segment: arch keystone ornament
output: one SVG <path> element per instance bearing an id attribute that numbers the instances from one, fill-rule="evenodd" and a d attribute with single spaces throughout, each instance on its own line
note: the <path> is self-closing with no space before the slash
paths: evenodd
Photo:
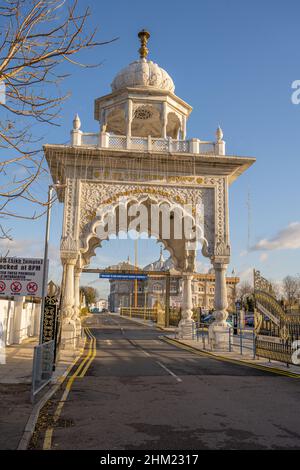
<path id="1" fill-rule="evenodd" d="M 73 347 L 80 336 L 79 301 L 80 274 L 83 268 L 88 266 L 98 247 L 113 234 L 128 230 L 139 220 L 135 230 L 153 235 L 169 250 L 176 270 L 182 273 L 184 296 L 178 334 L 181 338 L 192 338 L 193 331 L 192 308 L 192 278 L 195 271 L 195 259 L 198 249 L 211 260 L 216 273 L 215 292 L 215 304 L 216 320 L 209 328 L 210 341 L 214 348 L 222 348 L 228 329 L 227 318 L 226 271 L 230 258 L 228 202 L 228 190 L 233 181 L 255 162 L 254 158 L 226 155 L 222 129 L 218 127 L 215 141 L 209 141 L 198 138 L 186 139 L 186 126 L 192 107 L 175 94 L 174 82 L 168 73 L 148 58 L 147 42 L 150 33 L 142 31 L 139 36 L 141 40 L 140 57 L 119 72 L 112 82 L 112 92 L 95 100 L 94 116 L 99 125 L 99 133 L 86 132 L 77 114 L 74 119 L 70 145 L 45 145 L 44 150 L 53 180 L 62 182 L 57 192 L 58 200 L 64 204 L 64 213 L 61 244 L 61 260 L 63 265 L 62 294 L 62 342 L 67 347 Z"/>

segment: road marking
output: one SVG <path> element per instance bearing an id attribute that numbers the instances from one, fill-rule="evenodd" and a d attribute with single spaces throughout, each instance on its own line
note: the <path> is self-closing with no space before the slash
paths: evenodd
<path id="1" fill-rule="evenodd" d="M 178 381 L 176 382 L 182 382 L 182 379 L 180 378 L 173 372 L 163 364 L 161 362 L 157 361 L 155 361 L 156 363 L 171 375 Z M 147 357 L 154 357 L 149 353 L 141 346 L 134 341 L 127 338 L 127 341 L 138 349 L 142 351 Z"/>
<path id="2" fill-rule="evenodd" d="M 292 372 L 288 372 L 278 369 L 257 364 L 250 363 L 245 361 L 240 361 L 242 360 L 228 358 L 224 356 L 217 356 L 207 351 L 197 350 L 191 346 L 185 345 L 174 339 L 163 337 L 161 339 L 166 342 L 176 347 L 186 350 L 202 357 L 208 357 L 218 361 L 231 363 L 236 365 L 243 366 L 260 370 L 266 372 L 298 379 L 300 378 L 300 374 L 297 374 Z"/>
<path id="3" fill-rule="evenodd" d="M 158 361 L 156 361 L 156 363 L 171 375 L 178 381 L 176 382 L 182 382 L 182 379 L 177 376 L 177 375 L 165 366 L 165 365 Z"/>
<path id="4" fill-rule="evenodd" d="M 54 426 L 57 422 L 60 416 L 63 407 L 66 401 L 70 391 L 73 383 L 76 377 L 80 374 L 80 378 L 83 377 L 96 354 L 96 339 L 89 329 L 90 328 L 85 328 L 85 331 L 88 336 L 90 340 L 88 353 L 84 359 L 79 365 L 74 373 L 69 379 L 66 386 L 62 396 L 60 400 L 53 416 L 53 425 L 46 430 L 44 440 L 43 446 L 43 450 L 50 450 L 52 445 L 52 441 Z"/>
<path id="5" fill-rule="evenodd" d="M 93 351 L 89 360 L 86 364 L 84 368 L 79 376 L 81 378 L 83 378 L 91 364 L 94 359 L 95 359 L 97 350 L 96 347 L 96 337 L 92 335 L 93 336 L 92 343 L 93 341 L 92 348 L 93 346 Z"/>
<path id="6" fill-rule="evenodd" d="M 141 348 L 141 350 L 147 357 L 151 357 L 151 354 L 147 352 L 147 351 L 142 348 L 138 346 L 137 346 L 140 350 Z"/>

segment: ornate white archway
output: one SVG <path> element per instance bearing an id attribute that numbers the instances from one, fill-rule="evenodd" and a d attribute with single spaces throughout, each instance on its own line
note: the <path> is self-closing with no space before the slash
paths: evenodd
<path id="1" fill-rule="evenodd" d="M 202 253 L 211 260 L 215 270 L 215 322 L 210 329 L 211 341 L 217 346 L 222 346 L 228 326 L 226 320 L 227 316 L 226 271 L 230 255 L 228 200 L 229 185 L 253 163 L 256 159 L 226 155 L 222 130 L 218 127 L 215 141 L 205 141 L 194 138 L 186 141 L 186 122 L 192 108 L 174 93 L 174 83 L 166 72 L 144 56 L 121 71 L 112 83 L 112 93 L 95 100 L 95 117 L 100 125 L 100 133 L 85 133 L 80 130 L 81 124 L 78 116 L 74 118 L 70 145 L 45 145 L 45 153 L 54 182 L 58 180 L 66 186 L 58 192 L 59 200 L 64 203 L 64 218 L 61 245 L 61 257 L 63 265 L 63 313 L 64 317 L 63 338 L 72 338 L 77 335 L 80 328 L 78 317 L 79 276 L 83 265 L 87 265 L 102 241 L 97 232 L 97 228 L 104 213 L 116 214 L 120 208 L 120 198 L 126 198 L 128 204 L 136 203 L 148 206 L 152 204 L 167 204 L 170 208 L 179 207 L 184 211 L 187 204 L 192 207 L 191 218 L 195 227 L 200 225 L 202 230 Z M 181 325 L 181 335 L 191 337 L 191 279 L 194 269 L 194 250 L 186 250 L 186 239 L 165 238 L 159 228 L 155 234 L 170 252 L 177 268 L 184 276 L 184 321 Z M 149 135 L 154 128 L 154 136 Z"/>

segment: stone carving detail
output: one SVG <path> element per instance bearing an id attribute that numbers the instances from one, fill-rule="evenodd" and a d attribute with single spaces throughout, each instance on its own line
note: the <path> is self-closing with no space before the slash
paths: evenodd
<path id="1" fill-rule="evenodd" d="M 126 87 L 138 87 L 140 86 L 145 87 L 149 86 L 174 92 L 175 88 L 173 81 L 167 72 L 156 64 L 149 60 L 141 59 L 133 62 L 119 72 L 114 79 L 111 85 L 113 92 Z"/>
<path id="2" fill-rule="evenodd" d="M 63 238 L 74 237 L 75 233 L 75 225 L 76 211 L 75 209 L 77 205 L 76 202 L 76 179 L 68 179 L 67 184 L 65 196 L 65 204 L 64 223 L 63 228 L 64 226 Z"/>
<path id="3" fill-rule="evenodd" d="M 60 246 L 61 252 L 71 252 L 69 253 L 76 252 L 77 254 L 78 250 L 78 241 L 71 237 L 72 236 L 68 236 L 66 237 L 62 237 Z"/>
<path id="4" fill-rule="evenodd" d="M 182 205 L 191 203 L 194 208 L 198 205 L 202 206 L 203 210 L 203 218 L 204 236 L 208 243 L 203 250 L 204 256 L 229 256 L 230 252 L 230 248 L 227 242 L 227 234 L 225 205 L 225 178 L 209 177 L 197 178 L 197 181 L 187 177 L 182 180 L 176 179 L 176 187 L 171 183 L 162 185 L 157 183 L 153 184 L 127 183 L 81 182 L 80 239 L 90 232 L 91 223 L 95 218 L 99 207 L 104 204 L 110 205 L 117 201 L 121 197 L 138 197 L 147 194 L 155 200 L 164 200 Z"/>
<path id="5" fill-rule="evenodd" d="M 136 196 L 146 194 L 155 198 L 165 199 L 171 202 L 181 204 L 192 204 L 194 207 L 202 202 L 202 195 L 203 191 L 201 189 L 178 187 L 155 185 L 129 184 L 95 183 L 81 183 L 81 201 L 80 224 L 81 231 L 84 231 L 84 227 L 92 220 L 96 217 L 97 209 L 103 204 L 110 204 L 115 201 L 117 201 L 119 197 L 125 196 Z"/>

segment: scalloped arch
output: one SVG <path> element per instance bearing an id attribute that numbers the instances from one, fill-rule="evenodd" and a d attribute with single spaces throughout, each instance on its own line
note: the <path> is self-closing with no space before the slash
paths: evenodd
<path id="1" fill-rule="evenodd" d="M 104 218 L 109 214 L 115 217 L 118 209 L 123 204 L 127 211 L 129 205 L 135 203 L 143 205 L 155 203 L 159 207 L 163 204 L 168 204 L 170 212 L 180 209 L 183 215 L 192 219 L 192 227 L 196 227 L 195 217 L 188 212 L 183 206 L 184 201 L 172 200 L 168 194 L 163 191 L 153 194 L 144 193 L 137 191 L 130 195 L 126 194 L 119 194 L 114 197 L 106 201 L 106 205 L 102 204 L 96 213 L 95 217 L 85 226 L 80 239 L 80 249 L 82 261 L 84 265 L 89 264 L 91 257 L 95 255 L 95 251 L 97 247 L 101 246 L 102 241 L 108 240 L 110 235 L 118 235 L 120 229 L 111 232 L 101 239 L 96 232 L 98 226 L 102 224 Z M 195 250 L 189 250 L 189 257 L 185 245 L 186 240 L 168 239 L 163 238 L 160 233 L 154 233 L 151 226 L 151 234 L 148 226 L 148 235 L 154 235 L 157 240 L 161 242 L 170 253 L 172 259 L 177 269 L 186 270 L 186 262 L 191 270 L 191 263 L 190 258 L 195 258 Z M 207 252 L 208 242 L 203 236 L 200 240 L 202 244 L 202 254 L 207 257 Z M 124 200 L 120 199 L 123 195 Z"/>

